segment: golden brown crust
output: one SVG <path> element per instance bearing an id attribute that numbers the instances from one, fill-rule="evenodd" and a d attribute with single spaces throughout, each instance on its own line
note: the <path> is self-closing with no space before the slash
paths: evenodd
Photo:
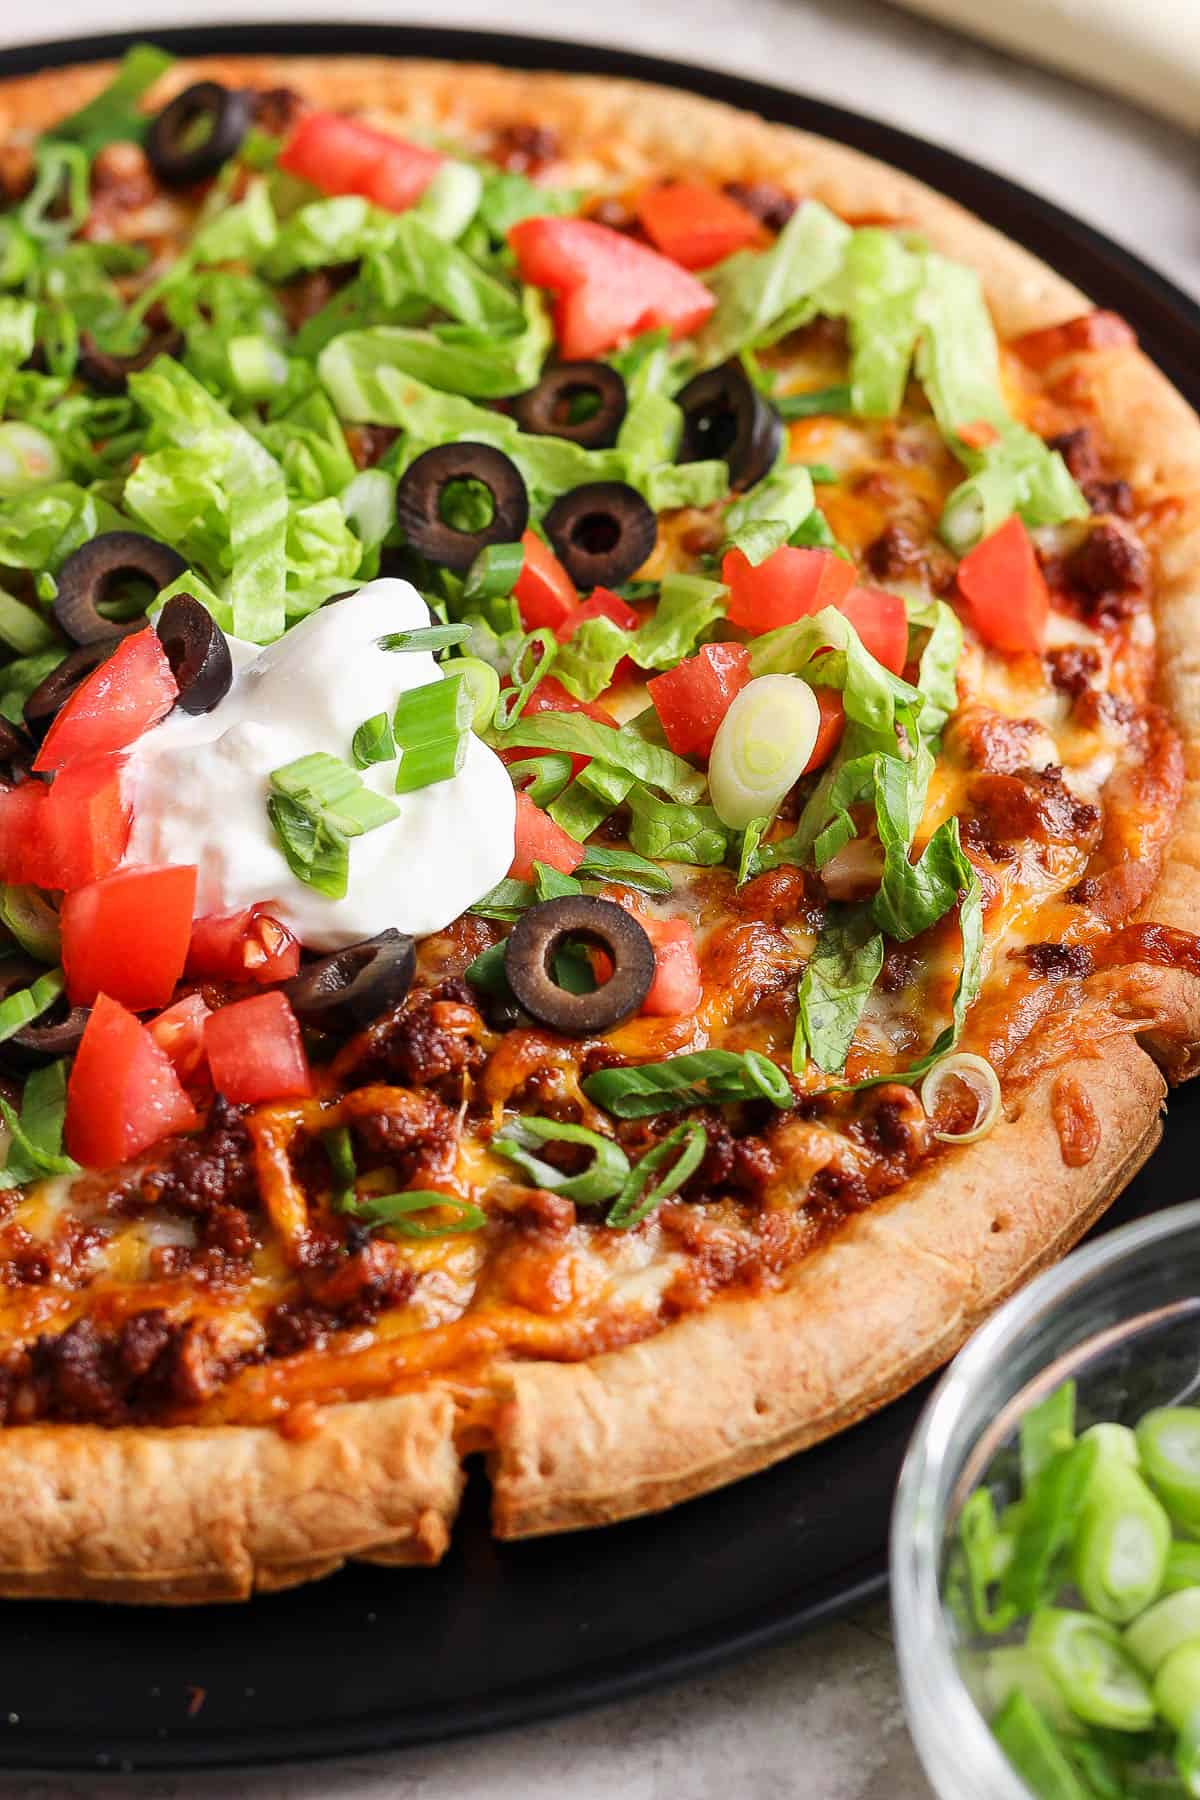
<path id="1" fill-rule="evenodd" d="M 582 1364 L 514 1363 L 494 1373 L 501 1399 L 492 1458 L 496 1531 L 509 1537 L 602 1522 L 678 1501 L 751 1471 L 841 1428 L 892 1398 L 946 1358 L 978 1322 L 1030 1274 L 1077 1241 L 1158 1142 L 1162 1077 L 1131 1036 L 1116 1036 L 1094 1058 L 1043 1072 L 987 1140 L 950 1155 L 846 1228 L 778 1293 L 713 1307 L 641 1344 Z M 44 1427 L 0 1437 L 6 1492 L 31 1498 L 0 1535 L 0 1591 L 177 1600 L 230 1597 L 322 1573 L 350 1554 L 382 1561 L 435 1560 L 451 1524 L 460 1484 L 450 1397 L 440 1392 L 327 1410 L 316 1438 L 295 1443 L 261 1430 L 146 1432 Z M 650 171 L 769 181 L 822 199 L 844 215 L 905 223 L 979 270 L 1004 337 L 1059 322 L 1086 308 L 1085 296 L 1020 248 L 912 178 L 845 148 L 694 97 L 626 82 L 429 63 L 251 58 L 176 65 L 157 99 L 204 74 L 265 87 L 293 86 L 321 105 L 363 108 L 399 129 L 437 128 L 484 148 L 493 129 L 527 119 L 560 131 L 573 176 L 619 187 Z M 1186 740 L 1188 785 L 1151 915 L 1193 930 L 1200 924 L 1200 425 L 1190 408 L 1140 352 L 1123 348 L 1079 354 L 1079 376 L 1101 420 L 1116 473 L 1174 509 L 1162 524 L 1158 616 L 1161 695 Z M 0 87 L 0 132 L 33 130 L 90 98 L 107 76 L 97 67 L 45 73 Z M 1174 1075 L 1189 1072 L 1200 1033 L 1200 989 L 1192 978 L 1155 971 L 1145 983 L 1175 1014 L 1147 1038 Z M 1065 1073 L 1080 1081 L 1101 1125 L 1097 1155 L 1081 1168 L 1065 1165 L 1051 1114 L 1050 1086 Z"/>

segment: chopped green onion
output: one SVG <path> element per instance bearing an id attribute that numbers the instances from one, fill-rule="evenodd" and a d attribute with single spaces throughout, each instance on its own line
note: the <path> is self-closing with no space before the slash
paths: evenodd
<path id="1" fill-rule="evenodd" d="M 330 898 L 341 899 L 347 893 L 349 866 L 349 840 L 321 816 L 307 810 L 303 805 L 278 793 L 268 795 L 267 808 L 268 816 L 290 869 L 300 880 Z"/>
<path id="2" fill-rule="evenodd" d="M 1193 1587 L 1200 1588 L 1200 1544 L 1176 1540 L 1171 1543 L 1163 1578 L 1162 1591 L 1165 1596 Z"/>
<path id="3" fill-rule="evenodd" d="M 1200 1407 L 1166 1407 L 1149 1412 L 1137 1423 L 1136 1434 L 1143 1473 L 1173 1518 L 1187 1531 L 1200 1535 Z"/>
<path id="4" fill-rule="evenodd" d="M 515 1164 L 539 1186 L 583 1205 L 601 1204 L 622 1191 L 631 1170 L 627 1155 L 613 1140 L 581 1126 L 534 1117 L 523 1116 L 505 1124 L 503 1131 L 492 1139 L 491 1150 Z M 592 1152 L 591 1162 L 580 1174 L 568 1175 L 531 1153 L 539 1145 L 558 1142 L 584 1147 Z"/>
<path id="5" fill-rule="evenodd" d="M 358 772 L 339 759 L 325 752 L 313 752 L 271 772 L 270 781 L 274 790 L 325 821 L 344 837 L 354 837 L 375 829 L 398 816 L 398 809 L 392 801 L 365 787 Z"/>
<path id="6" fill-rule="evenodd" d="M 1168 1594 L 1151 1605 L 1126 1629 L 1123 1640 L 1126 1648 L 1148 1675 L 1154 1676 L 1167 1657 L 1184 1644 L 1200 1641 L 1200 1587 L 1192 1587 Z"/>
<path id="7" fill-rule="evenodd" d="M 1089 1609 L 1106 1619 L 1125 1624 L 1151 1603 L 1160 1591 L 1171 1535 L 1169 1518 L 1138 1473 L 1121 1456 L 1105 1450 L 1102 1439 L 1095 1472 L 1086 1492 L 1075 1535 L 1072 1560 L 1076 1583 Z"/>
<path id="8" fill-rule="evenodd" d="M 1025 1693 L 1019 1689 L 1013 1692 L 993 1722 L 993 1731 L 1008 1759 L 1031 1793 L 1039 1800 L 1092 1800 L 1091 1793 L 1077 1774 L 1051 1726 Z"/>
<path id="9" fill-rule="evenodd" d="M 1200 1707 L 1197 1707 L 1181 1727 L 1174 1751 L 1175 1767 L 1187 1793 L 1194 1800 L 1200 1795 Z"/>
<path id="10" fill-rule="evenodd" d="M 396 753 L 389 718 L 387 712 L 381 712 L 364 721 L 356 730 L 352 740 L 352 753 L 355 764 L 360 769 L 392 760 Z"/>
<path id="11" fill-rule="evenodd" d="M 582 1086 L 589 1099 L 621 1119 L 637 1118 L 698 1105 L 731 1103 L 752 1099 L 767 1099 L 780 1110 L 792 1107 L 794 1095 L 783 1071 L 761 1053 L 708 1050 L 629 1068 L 598 1070 L 584 1079 Z"/>
<path id="12" fill-rule="evenodd" d="M 37 427 L 18 421 L 11 421 L 0 425 L 0 498 L 15 496 L 59 479 L 63 473 L 61 457 L 53 441 Z"/>
<path id="13" fill-rule="evenodd" d="M 114 77 L 97 95 L 74 113 L 56 123 L 51 130 L 54 138 L 79 144 L 89 157 L 106 144 L 115 140 L 142 141 L 149 127 L 152 117 L 137 104 L 175 59 L 169 53 L 154 45 L 139 42 L 126 51 Z"/>
<path id="14" fill-rule="evenodd" d="M 0 640 L 20 655 L 26 657 L 35 655 L 60 642 L 44 617 L 31 606 L 24 603 L 0 587 Z"/>
<path id="15" fill-rule="evenodd" d="M 564 753 L 552 752 L 523 759 L 511 767 L 510 774 L 516 791 L 526 793 L 534 804 L 544 809 L 564 791 L 571 779 L 573 765 L 570 757 Z"/>
<path id="16" fill-rule="evenodd" d="M 355 475 L 337 497 L 344 517 L 366 549 L 373 549 L 382 544 L 395 521 L 395 478 L 383 469 L 370 467 Z"/>
<path id="17" fill-rule="evenodd" d="M 33 241 L 12 216 L 0 217 L 0 288 L 12 288 L 21 286 L 32 271 L 37 260 L 37 250 Z"/>
<path id="18" fill-rule="evenodd" d="M 36 980 L 28 987 L 9 994 L 0 1004 L 0 1042 L 6 1041 L 50 1008 L 65 993 L 65 978 L 61 968 L 55 968 Z"/>
<path id="19" fill-rule="evenodd" d="M 997 1521 L 993 1496 L 985 1485 L 975 1490 L 964 1504 L 959 1516 L 959 1536 L 964 1557 L 971 1608 L 971 1621 L 975 1628 L 989 1635 L 1007 1631 L 1016 1620 L 1016 1609 L 1011 1604 L 992 1607 L 989 1600 L 989 1589 L 1002 1575 L 1011 1554 L 1012 1542 L 1010 1534 L 1002 1532 Z"/>
<path id="20" fill-rule="evenodd" d="M 0 893 L 0 921 L 6 926 L 22 949 L 42 962 L 52 965 L 59 963 L 61 953 L 59 913 L 34 886 L 6 885 Z"/>
<path id="21" fill-rule="evenodd" d="M 481 734 L 491 724 L 500 694 L 500 678 L 498 672 L 487 662 L 477 656 L 462 656 L 454 660 L 448 672 L 461 679 L 470 700 L 471 710 L 471 729 Z"/>
<path id="22" fill-rule="evenodd" d="M 402 693 L 393 717 L 393 731 L 401 756 L 395 785 L 398 793 L 412 792 L 456 776 L 465 761 L 471 720 L 472 697 L 463 679 L 456 674 Z"/>
<path id="23" fill-rule="evenodd" d="M 610 1229 L 630 1230 L 636 1227 L 666 1198 L 677 1191 L 702 1163 L 707 1147 L 707 1132 L 701 1121 L 689 1120 L 676 1127 L 653 1149 L 645 1154 L 630 1172 L 617 1199 L 607 1215 L 605 1222 Z M 666 1174 L 651 1185 L 651 1177 L 668 1161 L 671 1165 Z"/>
<path id="24" fill-rule="evenodd" d="M 460 644 L 470 636 L 470 627 L 464 624 L 439 624 L 430 626 L 386 634 L 377 640 L 379 648 L 391 652 L 412 652 L 427 651 L 434 652 Z"/>
<path id="25" fill-rule="evenodd" d="M 1000 1595 L 1023 1613 L 1030 1612 L 1056 1589 L 1071 1544 L 1082 1503 L 1098 1459 L 1098 1445 L 1081 1441 L 1051 1457 L 1028 1489 L 1011 1562 L 1004 1572 Z"/>
<path id="26" fill-rule="evenodd" d="M 513 686 L 501 694 L 495 708 L 494 729 L 503 734 L 516 726 L 525 705 L 536 686 L 547 675 L 557 656 L 558 646 L 553 634 L 548 628 L 540 628 L 526 634 L 521 640 L 513 656 L 511 675 Z"/>
<path id="27" fill-rule="evenodd" d="M 20 207 L 18 216 L 21 225 L 30 236 L 47 241 L 65 243 L 86 220 L 90 205 L 87 155 L 80 146 L 44 137 L 35 148 L 35 184 Z"/>
<path id="28" fill-rule="evenodd" d="M 787 674 L 767 674 L 751 680 L 734 699 L 716 733 L 710 757 L 709 782 L 713 806 L 724 825 L 742 831 L 756 818 L 770 817 L 811 760 L 822 718 L 813 689 L 804 681 Z"/>
<path id="29" fill-rule="evenodd" d="M 357 1171 L 351 1133 L 348 1127 L 338 1126 L 322 1132 L 322 1143 L 328 1157 L 334 1178 L 334 1204 L 337 1210 L 353 1210 L 355 1204 Z"/>
<path id="30" fill-rule="evenodd" d="M 939 1141 L 960 1144 L 974 1142 L 986 1135 L 997 1121 L 1001 1110 L 1001 1092 L 999 1079 L 992 1065 L 984 1058 L 972 1053 L 954 1052 L 939 1059 L 922 1079 L 920 1093 L 923 1108 L 930 1121 L 936 1118 L 938 1099 L 947 1081 L 955 1078 L 968 1089 L 975 1102 L 975 1115 L 969 1127 L 961 1132 L 933 1131 L 932 1136 Z"/>
<path id="31" fill-rule="evenodd" d="M 1159 1712 L 1179 1732 L 1200 1712 L 1200 1641 L 1194 1640 L 1172 1651 L 1158 1668 L 1154 1681 L 1153 1698 Z"/>
<path id="32" fill-rule="evenodd" d="M 849 413 L 851 404 L 851 392 L 848 385 L 836 385 L 813 391 L 773 396 L 772 404 L 784 422 L 827 414 Z"/>
<path id="33" fill-rule="evenodd" d="M 477 1231 L 487 1223 L 486 1216 L 478 1206 L 443 1193 L 431 1190 L 409 1190 L 404 1192 L 360 1198 L 354 1208 L 355 1215 L 370 1224 L 384 1227 L 390 1235 L 419 1239 L 434 1239 Z M 455 1216 L 450 1220 L 423 1226 L 410 1216 L 436 1209 L 451 1209 Z"/>
<path id="34" fill-rule="evenodd" d="M 1022 1419 L 1019 1432 L 1021 1479 L 1027 1490 L 1059 1453 L 1072 1447 L 1075 1442 L 1075 1422 L 1076 1388 L 1072 1380 L 1063 1383 L 1037 1405 L 1028 1410 Z"/>
<path id="35" fill-rule="evenodd" d="M 463 600 L 467 603 L 491 600 L 506 597 L 512 593 L 521 574 L 524 561 L 524 547 L 520 542 L 488 545 L 478 554 L 467 573 L 463 590 Z"/>
<path id="36" fill-rule="evenodd" d="M 1154 1721 L 1154 1698 L 1138 1667 L 1123 1648 L 1116 1628 L 1104 1619 L 1082 1612 L 1046 1607 L 1033 1614 L 1028 1637 L 1029 1647 L 1061 1690 L 1072 1711 L 1088 1723 L 1126 1732 L 1146 1730 Z"/>

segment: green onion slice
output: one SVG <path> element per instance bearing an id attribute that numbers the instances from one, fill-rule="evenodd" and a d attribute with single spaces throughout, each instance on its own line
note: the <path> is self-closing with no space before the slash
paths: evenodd
<path id="1" fill-rule="evenodd" d="M 576 1124 L 523 1116 L 508 1122 L 490 1144 L 493 1151 L 516 1165 L 539 1186 L 583 1205 L 601 1204 L 620 1193 L 630 1173 L 629 1159 L 623 1149 L 611 1139 Z M 593 1153 L 588 1167 L 571 1177 L 532 1153 L 539 1145 L 556 1142 L 585 1147 Z"/>
<path id="2" fill-rule="evenodd" d="M 550 628 L 540 628 L 526 634 L 520 641 L 513 656 L 511 675 L 513 686 L 502 693 L 496 704 L 493 728 L 498 732 L 505 732 L 515 726 L 533 690 L 548 673 L 557 656 L 558 645 Z"/>
<path id="3" fill-rule="evenodd" d="M 329 1160 L 334 1178 L 334 1204 L 337 1210 L 354 1210 L 356 1202 L 356 1184 L 357 1172 L 351 1133 L 347 1126 L 332 1127 L 321 1134 L 321 1140 Z"/>
<path id="4" fill-rule="evenodd" d="M 471 703 L 471 728 L 479 734 L 490 726 L 500 694 L 500 678 L 496 670 L 483 659 L 473 656 L 464 656 L 454 660 L 448 671 L 463 681 Z"/>
<path id="5" fill-rule="evenodd" d="M 469 603 L 503 598 L 511 594 L 521 573 L 524 560 L 524 546 L 519 542 L 486 546 L 475 559 L 467 573 L 463 591 L 463 601 Z"/>
<path id="6" fill-rule="evenodd" d="M 781 418 L 786 421 L 828 414 L 848 413 L 851 409 L 851 391 L 848 385 L 836 385 L 813 391 L 774 396 L 771 402 Z"/>
<path id="7" fill-rule="evenodd" d="M 352 741 L 352 753 L 355 764 L 359 769 L 392 760 L 396 753 L 390 722 L 386 712 L 381 712 L 362 722 L 355 732 Z"/>
<path id="8" fill-rule="evenodd" d="M 526 758 L 511 766 L 510 773 L 514 788 L 525 793 L 538 807 L 546 808 L 564 791 L 571 779 L 573 767 L 571 757 L 563 753 L 550 752 L 545 754 Z"/>
<path id="9" fill-rule="evenodd" d="M 735 830 L 743 830 L 758 818 L 771 817 L 812 757 L 820 725 L 820 710 L 813 689 L 804 681 L 787 674 L 765 674 L 750 681 L 734 699 L 716 733 L 709 762 L 709 781 L 712 803 L 723 824 Z"/>
<path id="10" fill-rule="evenodd" d="M 10 498 L 59 479 L 62 474 L 62 461 L 54 442 L 36 426 L 18 421 L 11 421 L 0 425 L 0 497 Z"/>
<path id="11" fill-rule="evenodd" d="M 920 1085 L 920 1098 L 927 1117 L 932 1120 L 936 1118 L 939 1099 L 948 1080 L 956 1079 L 967 1087 L 975 1101 L 975 1116 L 970 1126 L 962 1132 L 933 1131 L 931 1135 L 939 1141 L 962 1144 L 976 1141 L 989 1134 L 1001 1113 L 1001 1091 L 999 1079 L 992 1065 L 982 1056 L 966 1052 L 955 1052 L 940 1058 L 925 1075 Z"/>
<path id="12" fill-rule="evenodd" d="M 453 777 L 461 770 L 465 759 L 470 726 L 472 701 L 470 692 L 460 676 L 452 675 L 401 694 L 393 719 L 394 738 L 402 753 L 396 780 L 396 792 L 411 792 Z"/>
<path id="13" fill-rule="evenodd" d="M 1125 1647 L 1149 1676 L 1153 1677 L 1169 1656 L 1184 1644 L 1200 1641 L 1200 1586 L 1187 1588 L 1168 1594 L 1149 1607 L 1126 1629 L 1123 1639 Z"/>
<path id="14" fill-rule="evenodd" d="M 53 969 L 37 979 L 31 986 L 9 994 L 0 1004 L 0 1043 L 10 1039 L 25 1026 L 49 1010 L 65 991 L 65 978 L 62 969 Z"/>
<path id="15" fill-rule="evenodd" d="M 1087 1722 L 1119 1731 L 1143 1731 L 1154 1722 L 1154 1699 L 1143 1674 L 1122 1646 L 1119 1634 L 1109 1622 L 1084 1612 L 1048 1607 L 1034 1613 L 1028 1636 L 1029 1646 L 1063 1694 L 1072 1711 Z"/>
<path id="16" fill-rule="evenodd" d="M 1072 1564 L 1076 1583 L 1089 1609 L 1106 1619 L 1124 1625 L 1142 1611 L 1159 1594 L 1171 1538 L 1170 1523 L 1165 1511 L 1136 1470 L 1101 1440 L 1099 1457 L 1081 1509 L 1072 1550 Z"/>
<path id="17" fill-rule="evenodd" d="M 1178 1731 L 1183 1731 L 1200 1712 L 1200 1641 L 1194 1640 L 1174 1650 L 1161 1664 L 1154 1679 L 1153 1698 L 1159 1712 Z"/>
<path id="18" fill-rule="evenodd" d="M 1018 1689 L 1010 1695 L 993 1722 L 993 1732 L 1005 1754 L 1031 1794 L 1042 1800 L 1093 1800 L 1092 1791 L 1077 1774 L 1053 1728 L 1043 1714 L 1023 1690 Z"/>
<path id="19" fill-rule="evenodd" d="M 360 1199 L 354 1208 L 355 1214 L 369 1224 L 381 1226 L 392 1235 L 417 1239 L 431 1239 L 474 1232 L 486 1224 L 486 1215 L 477 1205 L 434 1190 L 411 1190 L 402 1192 Z M 411 1216 L 436 1209 L 450 1209 L 456 1216 L 435 1224 L 420 1224 Z"/>
<path id="20" fill-rule="evenodd" d="M 666 1198 L 677 1191 L 702 1163 L 707 1147 L 707 1132 L 701 1121 L 689 1120 L 676 1127 L 652 1150 L 642 1157 L 630 1172 L 616 1201 L 606 1217 L 605 1223 L 610 1229 L 629 1230 L 637 1226 Z M 651 1185 L 651 1179 L 665 1163 L 670 1163 L 667 1173 Z"/>
<path id="21" fill-rule="evenodd" d="M 1200 1535 L 1200 1409 L 1191 1407 L 1165 1407 L 1148 1412 L 1138 1423 L 1136 1432 L 1143 1473 L 1173 1518 L 1193 1535 Z"/>
<path id="22" fill-rule="evenodd" d="M 438 624 L 424 627 L 386 634 L 377 640 L 378 647 L 386 651 L 400 653 L 427 651 L 433 652 L 458 645 L 470 637 L 470 627 L 464 624 Z"/>

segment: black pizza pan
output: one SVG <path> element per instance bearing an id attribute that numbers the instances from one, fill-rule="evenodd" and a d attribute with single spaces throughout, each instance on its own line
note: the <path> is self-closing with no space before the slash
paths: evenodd
<path id="1" fill-rule="evenodd" d="M 899 1466 L 929 1384 L 851 1431 L 762 1474 L 663 1514 L 599 1531 L 512 1545 L 495 1544 L 488 1531 L 486 1482 L 474 1471 L 450 1554 L 436 1571 L 348 1569 L 327 1580 L 240 1606 L 144 1610 L 45 1602 L 6 1603 L 0 1640 L 0 1768 L 49 1770 L 197 1769 L 383 1750 L 532 1721 L 680 1678 L 807 1629 L 883 1589 L 888 1515 Z M 773 86 L 613 49 L 442 28 L 298 24 L 141 31 L 179 55 L 259 54 L 427 56 L 628 77 L 682 87 L 849 144 L 919 176 L 1032 250 L 1096 300 L 1130 320 L 1149 353 L 1194 402 L 1200 400 L 1200 308 L 1165 279 L 1091 227 L 994 173 L 880 122 Z M 1106 1226 L 1194 1197 L 1200 1132 L 1200 1088 L 1173 1096 L 1163 1144 L 1107 1217 Z M 120 54 L 133 39 L 125 34 L 22 47 L 0 53 L 0 78 Z"/>

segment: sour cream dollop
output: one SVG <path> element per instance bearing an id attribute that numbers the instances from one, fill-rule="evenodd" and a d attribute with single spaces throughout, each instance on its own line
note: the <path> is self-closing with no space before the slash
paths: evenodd
<path id="1" fill-rule="evenodd" d="M 231 911 L 262 901 L 307 947 L 335 950 L 392 926 L 418 937 L 440 930 L 497 883 L 512 864 L 516 801 L 507 771 L 497 756 L 472 734 L 462 770 L 452 778 L 409 794 L 394 795 L 395 764 L 380 764 L 361 772 L 365 784 L 397 802 L 398 818 L 350 841 L 348 891 L 340 901 L 327 898 L 291 873 L 270 823 L 266 807 L 271 772 L 305 754 L 321 750 L 350 762 L 352 734 L 363 721 L 382 711 L 390 716 L 401 692 L 443 678 L 430 652 L 384 652 L 376 641 L 387 633 L 427 626 L 430 613 L 415 589 L 402 580 L 381 579 L 314 613 L 266 649 L 230 638 L 235 674 L 229 693 L 209 715 L 189 716 L 178 709 L 134 744 L 123 776 L 134 819 L 126 864 L 195 864 L 199 869 L 196 914 Z"/>

